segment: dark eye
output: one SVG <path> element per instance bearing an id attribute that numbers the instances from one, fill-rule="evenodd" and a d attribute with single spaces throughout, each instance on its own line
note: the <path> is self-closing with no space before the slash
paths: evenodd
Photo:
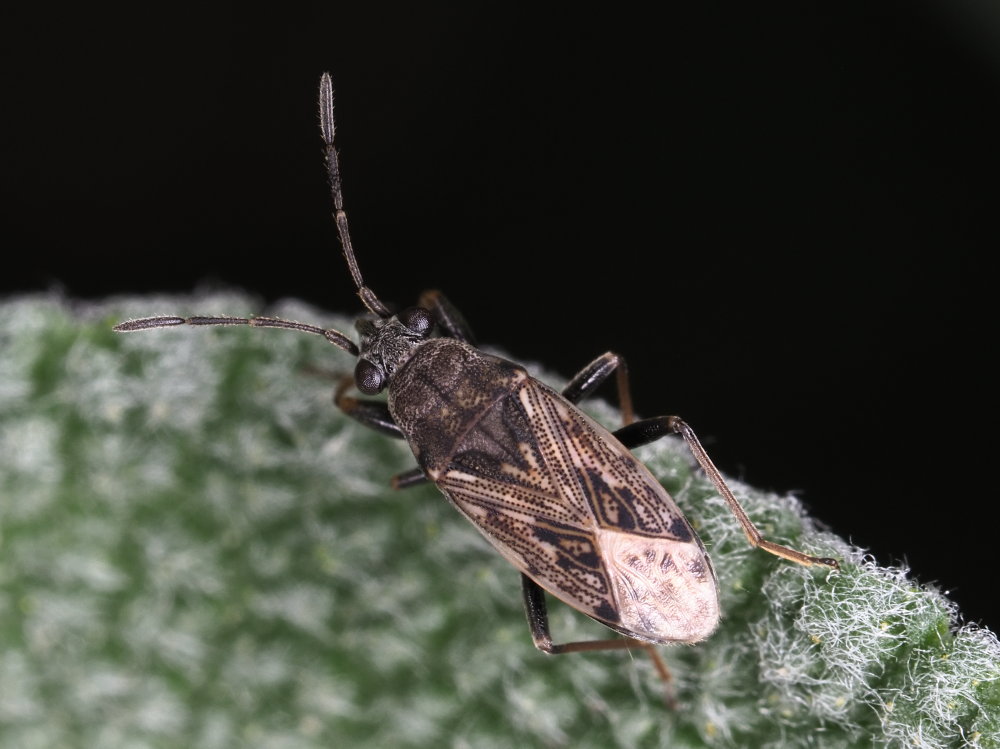
<path id="1" fill-rule="evenodd" d="M 432 319 L 429 311 L 420 307 L 410 307 L 399 313 L 397 317 L 400 322 L 413 332 L 422 335 L 429 330 L 432 324 Z"/>
<path id="2" fill-rule="evenodd" d="M 384 386 L 384 376 L 378 367 L 369 361 L 362 359 L 358 361 L 355 370 L 355 383 L 359 391 L 367 395 L 374 395 L 380 392 Z"/>

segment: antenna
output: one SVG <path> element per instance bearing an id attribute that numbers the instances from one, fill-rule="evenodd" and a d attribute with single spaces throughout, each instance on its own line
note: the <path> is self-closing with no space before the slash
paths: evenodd
<path id="1" fill-rule="evenodd" d="M 364 283 L 351 243 L 346 213 L 344 209 L 338 158 L 334 144 L 335 126 L 333 112 L 333 96 L 332 81 L 329 73 L 322 73 L 319 91 L 319 108 L 321 132 L 324 143 L 324 154 L 334 207 L 334 216 L 342 249 L 358 295 L 368 310 L 384 319 L 390 317 L 392 313 Z M 196 317 L 160 316 L 127 321 L 114 326 L 113 330 L 117 332 L 130 332 L 181 325 L 202 326 L 218 326 L 247 325 L 252 327 L 283 328 L 322 336 L 331 343 L 355 356 L 359 354 L 358 346 L 347 336 L 336 330 L 278 318 L 264 317 L 243 318 L 239 317 Z"/>
<path id="2" fill-rule="evenodd" d="M 336 330 L 278 318 L 260 317 L 249 318 L 227 317 L 210 317 L 196 316 L 192 317 L 162 316 L 131 320 L 117 324 L 112 328 L 116 332 L 132 332 L 155 328 L 183 325 L 200 326 L 215 326 L 248 325 L 252 327 L 281 328 L 319 335 L 327 339 L 330 343 L 355 356 L 359 354 L 359 348 L 350 338 Z"/>
<path id="3" fill-rule="evenodd" d="M 334 216 L 343 253 L 359 296 L 367 309 L 382 318 L 391 317 L 391 312 L 365 284 L 354 253 L 349 232 L 347 216 L 343 206 L 343 197 L 338 155 L 334 143 L 335 129 L 332 80 L 329 73 L 324 72 L 321 77 L 319 92 L 319 109 L 321 134 L 325 145 L 324 152 L 334 209 Z"/>

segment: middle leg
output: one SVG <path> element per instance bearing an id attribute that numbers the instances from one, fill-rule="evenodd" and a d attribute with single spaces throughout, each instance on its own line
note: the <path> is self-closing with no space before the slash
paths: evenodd
<path id="1" fill-rule="evenodd" d="M 575 405 L 589 395 L 613 373 L 616 373 L 619 407 L 622 414 L 623 426 L 633 422 L 635 418 L 628 379 L 627 367 L 624 358 L 620 355 L 609 351 L 595 359 L 574 376 L 562 391 L 562 395 Z"/>

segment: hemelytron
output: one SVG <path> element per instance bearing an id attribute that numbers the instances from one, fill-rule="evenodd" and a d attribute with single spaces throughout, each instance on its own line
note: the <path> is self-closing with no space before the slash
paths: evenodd
<path id="1" fill-rule="evenodd" d="M 423 292 L 417 305 L 395 313 L 365 284 L 351 243 L 334 140 L 333 93 L 329 74 L 322 75 L 319 93 L 320 124 L 338 234 L 350 274 L 368 314 L 357 320 L 358 344 L 341 331 L 271 317 L 152 317 L 120 323 L 114 330 L 122 332 L 180 325 L 241 325 L 288 329 L 319 335 L 358 358 L 354 374 L 336 388 L 335 403 L 344 413 L 367 426 L 409 443 L 418 466 L 392 479 L 399 488 L 430 481 L 521 574 L 524 602 L 534 645 L 549 654 L 625 648 L 646 648 L 665 680 L 668 675 L 652 645 L 669 643 L 694 643 L 710 636 L 721 617 L 716 577 L 705 548 L 669 494 L 629 450 L 673 433 L 680 436 L 734 513 L 751 545 L 799 564 L 838 567 L 835 559 L 815 557 L 765 539 L 748 517 L 688 425 L 676 415 L 635 420 L 623 358 L 609 351 L 588 364 L 559 393 L 532 377 L 519 364 L 477 350 L 469 325 L 440 292 Z M 545 591 L 625 637 L 555 644 L 550 636 Z M 615 373 L 624 426 L 611 433 L 575 405 Z M 352 387 L 369 396 L 387 391 L 385 402 L 350 395 Z"/>

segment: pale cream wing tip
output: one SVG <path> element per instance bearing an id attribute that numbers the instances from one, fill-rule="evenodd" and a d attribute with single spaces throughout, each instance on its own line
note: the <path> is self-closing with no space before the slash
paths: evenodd
<path id="1" fill-rule="evenodd" d="M 700 544 L 661 538 L 638 536 L 611 530 L 598 530 L 597 534 L 611 578 L 620 617 L 620 626 L 641 638 L 656 642 L 696 642 L 707 638 L 717 627 L 720 615 L 717 582 L 709 560 Z"/>

